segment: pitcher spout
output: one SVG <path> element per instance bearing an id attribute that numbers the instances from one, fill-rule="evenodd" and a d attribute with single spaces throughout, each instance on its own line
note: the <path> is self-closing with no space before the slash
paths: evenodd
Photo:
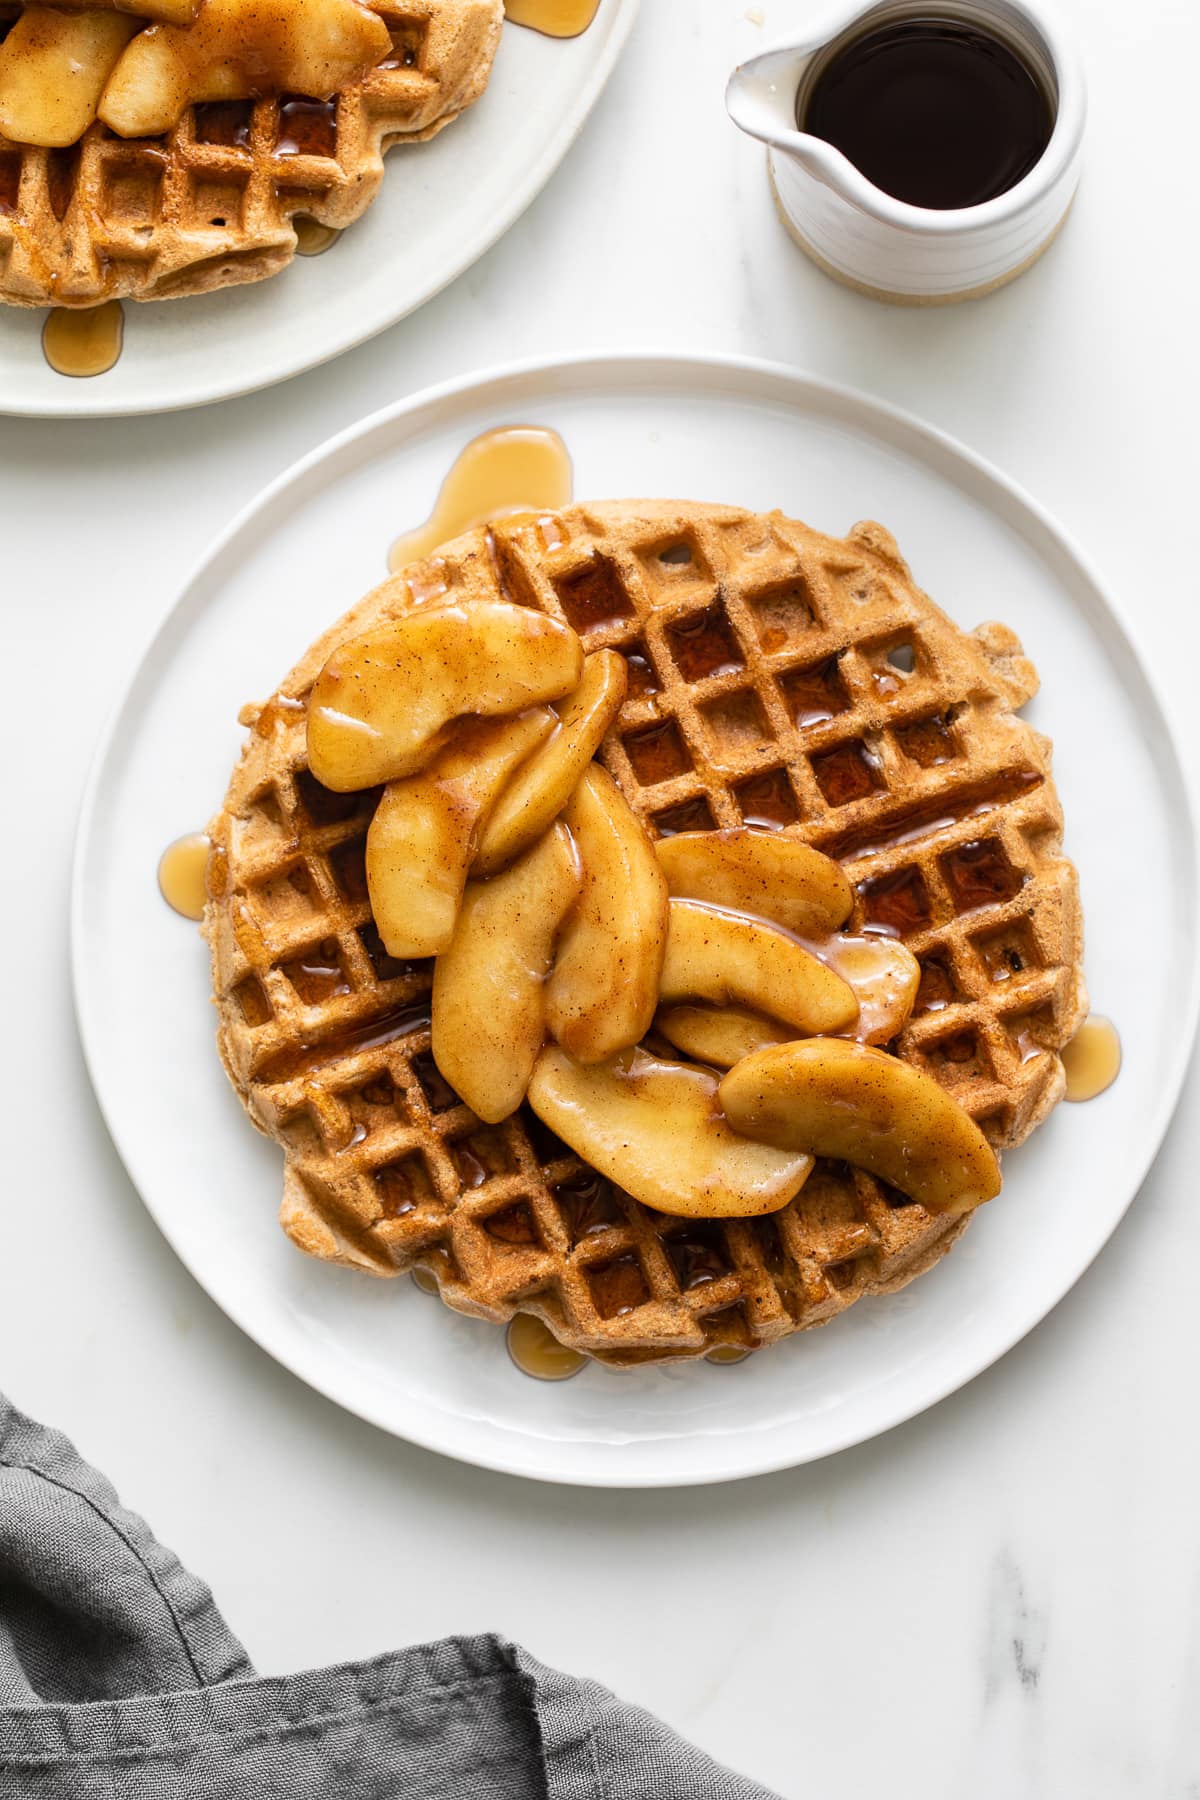
<path id="1" fill-rule="evenodd" d="M 829 179 L 828 146 L 797 129 L 796 95 L 812 57 L 851 26 L 866 8 L 861 4 L 843 5 L 826 17 L 803 39 L 762 52 L 736 68 L 726 87 L 726 107 L 731 118 L 744 132 L 770 146 L 800 158 Z"/>

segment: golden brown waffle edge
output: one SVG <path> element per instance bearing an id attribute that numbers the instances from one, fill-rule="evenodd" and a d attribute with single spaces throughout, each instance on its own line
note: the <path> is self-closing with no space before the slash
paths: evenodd
<path id="1" fill-rule="evenodd" d="M 222 1058 L 253 1120 L 285 1149 L 284 1228 L 308 1253 L 382 1274 L 428 1266 L 450 1306 L 501 1322 L 520 1309 L 539 1314 L 562 1341 L 621 1364 L 696 1355 L 723 1344 L 765 1343 L 826 1321 L 863 1296 L 902 1287 L 948 1250 L 965 1220 L 931 1215 L 860 1171 L 823 1163 L 789 1207 L 765 1220 L 724 1222 L 667 1219 L 612 1190 L 528 1113 L 485 1128 L 442 1081 L 429 1052 L 429 968 L 388 959 L 372 925 L 361 852 L 376 795 L 335 796 L 318 787 L 305 765 L 305 694 L 334 645 L 424 598 L 505 596 L 567 618 L 591 649 L 613 645 L 628 656 L 631 692 L 601 756 L 635 809 L 655 833 L 753 822 L 793 831 L 841 860 L 857 891 L 851 928 L 899 933 L 923 965 L 917 1010 L 893 1047 L 945 1085 L 1001 1150 L 1018 1145 L 1058 1102 L 1065 1082 L 1058 1053 L 1085 1017 L 1081 923 L 1074 869 L 1061 855 L 1062 824 L 1047 740 L 1013 714 L 1036 690 L 1036 673 L 1008 628 L 992 624 L 964 634 L 916 587 L 888 532 L 866 523 L 837 541 L 781 516 L 690 503 L 634 501 L 577 506 L 537 523 L 472 532 L 375 590 L 315 643 L 264 708 L 246 709 L 251 732 L 217 820 L 208 916 Z"/>

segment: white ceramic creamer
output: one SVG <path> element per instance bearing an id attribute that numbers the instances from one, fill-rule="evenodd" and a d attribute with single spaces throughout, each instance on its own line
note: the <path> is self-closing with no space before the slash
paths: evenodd
<path id="1" fill-rule="evenodd" d="M 937 304 L 984 295 L 1020 274 L 1049 246 L 1066 216 L 1078 182 L 1086 106 L 1085 80 L 1074 48 L 1036 0 L 881 0 L 872 4 L 844 4 L 826 15 L 798 40 L 771 49 L 737 68 L 727 85 L 726 106 L 736 125 L 768 146 L 770 176 L 785 223 L 802 248 L 830 275 L 872 296 L 906 304 Z M 839 149 L 797 127 L 797 104 L 802 88 L 833 50 L 866 29 L 910 19 L 940 18 L 976 26 L 1012 46 L 1037 75 L 1053 106 L 1053 128 L 1045 150 L 1032 169 L 1010 189 L 978 205 L 942 210 L 909 204 L 876 187 Z"/>

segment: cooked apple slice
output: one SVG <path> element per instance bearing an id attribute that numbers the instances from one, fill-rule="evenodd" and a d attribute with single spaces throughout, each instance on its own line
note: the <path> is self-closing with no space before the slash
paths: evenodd
<path id="1" fill-rule="evenodd" d="M 214 57 L 204 53 L 210 41 L 211 27 L 195 21 L 183 27 L 160 25 L 139 34 L 113 70 L 99 102 L 98 112 L 102 122 L 117 134 L 129 138 L 166 134 L 178 123 L 188 105 L 212 99 L 233 100 L 249 98 L 246 76 L 232 56 Z"/>
<path id="2" fill-rule="evenodd" d="M 540 835 L 562 811 L 624 701 L 627 683 L 627 666 L 621 653 L 604 649 L 586 658 L 579 687 L 558 708 L 561 724 L 549 741 L 525 764 L 497 802 L 482 835 L 474 869 L 479 874 L 494 873 Z"/>
<path id="3" fill-rule="evenodd" d="M 794 1033 L 813 1035 L 838 1031 L 851 1025 L 858 1015 L 858 1004 L 851 987 L 790 935 L 763 920 L 693 900 L 672 898 L 669 904 L 669 931 L 659 990 L 661 1002 L 700 1000 L 743 1006 L 781 1020 L 794 1028 Z"/>
<path id="4" fill-rule="evenodd" d="M 794 837 L 750 827 L 739 827 L 710 832 L 683 833 L 659 841 L 656 847 L 673 896 L 699 900 L 760 916 L 801 936 L 820 937 L 841 927 L 853 907 L 850 884 L 838 863 Z"/>
<path id="5" fill-rule="evenodd" d="M 308 750 L 311 770 L 324 785 L 341 793 L 408 776 L 423 768 L 444 740 L 451 722 L 465 715 L 506 715 L 561 696 L 577 686 L 583 661 L 579 639 L 569 627 L 544 614 L 504 602 L 483 601 L 471 605 L 431 606 L 413 611 L 386 628 L 349 640 L 331 654 L 316 682 L 308 708 Z"/>
<path id="6" fill-rule="evenodd" d="M 876 1048 L 838 1039 L 816 1039 L 760 1050 L 730 1069 L 720 1083 L 720 1101 L 733 1128 L 774 1146 L 839 1159 L 869 1171 L 932 1212 L 964 1213 L 998 1194 L 1001 1184 L 999 1165 L 981 1130 L 959 1104 L 930 1076 Z"/>
<path id="7" fill-rule="evenodd" d="M 113 72 L 100 102 L 99 117 L 114 131 L 126 137 L 155 135 L 172 129 L 188 105 L 199 101 L 249 98 L 263 92 L 290 92 L 325 100 L 376 65 L 387 52 L 391 39 L 382 20 L 357 0 L 205 0 L 193 24 L 152 26 L 133 40 Z"/>
<path id="8" fill-rule="evenodd" d="M 492 879 L 467 883 L 451 942 L 435 964 L 432 1004 L 432 1051 L 439 1070 L 483 1121 L 497 1124 L 520 1106 L 545 1037 L 545 984 L 559 927 L 579 892 L 582 877 L 577 853 L 567 827 L 557 824 L 510 867 Z"/>
<path id="9" fill-rule="evenodd" d="M 205 28 L 200 21 L 184 27 L 162 25 L 149 28 L 134 38 L 112 71 L 97 108 L 102 122 L 117 134 L 127 138 L 156 136 L 171 131 L 189 105 L 210 100 L 249 99 L 252 90 L 245 75 L 233 60 L 199 57 L 199 46 L 186 41 Z"/>
<path id="10" fill-rule="evenodd" d="M 794 1040 L 796 1031 L 758 1013 L 740 1007 L 679 1005 L 661 1008 L 655 1015 L 654 1027 L 669 1043 L 695 1059 L 726 1070 L 760 1048 Z"/>
<path id="11" fill-rule="evenodd" d="M 546 708 L 535 708 L 510 720 L 465 720 L 428 769 L 386 787 L 368 831 L 366 853 L 367 888 L 376 925 L 389 955 L 403 959 L 440 955 L 450 945 L 479 824 L 509 776 L 554 728 L 554 716 Z"/>
<path id="12" fill-rule="evenodd" d="M 374 68 L 388 53 L 392 44 L 386 24 L 370 7 L 357 0 L 266 0 L 217 0 L 203 0 L 201 22 L 217 4 L 220 8 L 220 52 L 243 43 L 251 30 L 250 74 L 254 75 L 259 47 L 264 40 L 272 45 L 277 89 L 320 99 L 329 97 Z"/>
<path id="13" fill-rule="evenodd" d="M 62 12 L 34 5 L 20 14 L 0 47 L 0 133 L 13 141 L 43 147 L 66 147 L 78 142 L 95 118 L 100 97 L 111 72 L 134 33 L 140 29 L 137 20 L 111 11 Z"/>
<path id="14" fill-rule="evenodd" d="M 200 0 L 55 0 L 55 9 L 73 11 L 114 10 L 150 21 L 187 25 L 195 18 L 199 8 Z"/>
<path id="15" fill-rule="evenodd" d="M 866 1043 L 887 1044 L 899 1033 L 911 1014 L 920 978 L 920 967 L 912 953 L 896 940 L 870 937 L 835 937 L 809 947 L 852 987 L 860 1009 L 856 1020 L 838 1034 Z M 719 1068 L 728 1068 L 760 1048 L 796 1040 L 797 1031 L 759 1013 L 735 1006 L 694 1006 L 685 1004 L 662 1008 L 655 1014 L 654 1027 L 667 1041 L 690 1056 Z"/>
<path id="16" fill-rule="evenodd" d="M 553 1036 L 581 1063 L 598 1062 L 637 1042 L 649 1027 L 655 1009 L 667 934 L 667 889 L 650 837 L 610 777 L 595 764 L 588 767 L 563 815 L 580 851 L 584 880 L 579 901 L 565 930 L 547 989 L 547 1022 Z"/>
<path id="17" fill-rule="evenodd" d="M 843 1033 L 863 1043 L 887 1044 L 899 1033 L 911 1015 L 920 982 L 920 965 L 911 951 L 897 940 L 880 936 L 834 937 L 812 947 L 853 989 L 859 1005 L 858 1019 Z"/>
<path id="18" fill-rule="evenodd" d="M 801 1189 L 814 1163 L 811 1155 L 775 1150 L 738 1135 L 720 1114 L 717 1080 L 709 1071 L 655 1058 L 636 1048 L 600 1065 L 584 1066 L 553 1045 L 539 1056 L 529 1088 L 529 1101 L 537 1115 L 586 1162 L 644 1204 L 669 1214 L 696 1217 L 746 1217 L 778 1211 Z"/>

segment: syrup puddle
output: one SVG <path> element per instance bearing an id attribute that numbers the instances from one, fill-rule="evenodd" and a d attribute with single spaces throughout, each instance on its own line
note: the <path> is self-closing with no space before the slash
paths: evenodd
<path id="1" fill-rule="evenodd" d="M 342 233 L 338 229 L 321 223 L 308 215 L 300 215 L 292 220 L 297 239 L 297 254 L 306 257 L 318 256 L 329 250 Z"/>
<path id="2" fill-rule="evenodd" d="M 545 35 L 557 38 L 570 38 L 582 34 L 594 20 L 599 7 L 599 0 L 505 0 L 505 14 L 510 22 L 531 28 Z"/>
<path id="3" fill-rule="evenodd" d="M 1122 1053 L 1120 1037 L 1114 1025 L 1106 1018 L 1093 1015 L 1086 1020 L 1076 1037 L 1061 1053 L 1067 1079 L 1065 1097 L 1068 1102 L 1085 1102 L 1097 1097 L 1108 1089 L 1116 1079 L 1121 1067 Z"/>
<path id="4" fill-rule="evenodd" d="M 414 1032 L 426 1030 L 430 1023 L 429 998 L 425 997 L 362 1025 L 313 1042 L 306 1041 L 280 1051 L 262 1063 L 256 1073 L 256 1078 L 269 1084 L 284 1083 L 297 1079 L 337 1058 L 380 1048 Z"/>
<path id="5" fill-rule="evenodd" d="M 53 307 L 46 317 L 42 332 L 42 347 L 45 358 L 50 367 L 62 375 L 77 378 L 93 377 L 109 371 L 118 361 L 122 350 L 124 318 L 121 302 L 113 300 L 96 307 L 80 310 Z"/>
<path id="6" fill-rule="evenodd" d="M 158 867 L 158 884 L 163 897 L 172 908 L 183 917 L 198 922 L 202 919 L 206 902 L 206 876 L 210 845 L 207 835 L 196 833 L 183 836 L 171 843 L 161 856 Z"/>
<path id="7" fill-rule="evenodd" d="M 718 1365 L 730 1365 L 739 1363 L 747 1359 L 751 1354 L 750 1350 L 731 1344 L 718 1346 L 706 1354 L 704 1360 L 710 1363 Z"/>
<path id="8" fill-rule="evenodd" d="M 436 1278 L 430 1270 L 418 1267 L 410 1271 L 410 1277 L 414 1285 L 423 1293 L 429 1295 L 437 1295 L 439 1291 Z"/>
<path id="9" fill-rule="evenodd" d="M 466 445 L 443 480 L 433 512 L 423 525 L 398 537 L 391 547 L 387 563 L 392 573 L 429 555 L 442 544 L 490 520 L 523 513 L 556 512 L 570 503 L 573 491 L 573 473 L 570 455 L 558 433 L 544 428 L 512 426 L 486 431 Z"/>
<path id="10" fill-rule="evenodd" d="M 536 1379 L 555 1382 L 568 1379 L 579 1373 L 590 1360 L 586 1354 L 560 1344 L 543 1322 L 532 1314 L 518 1313 L 508 1326 L 506 1336 L 509 1353 L 515 1366 L 523 1373 Z"/>

